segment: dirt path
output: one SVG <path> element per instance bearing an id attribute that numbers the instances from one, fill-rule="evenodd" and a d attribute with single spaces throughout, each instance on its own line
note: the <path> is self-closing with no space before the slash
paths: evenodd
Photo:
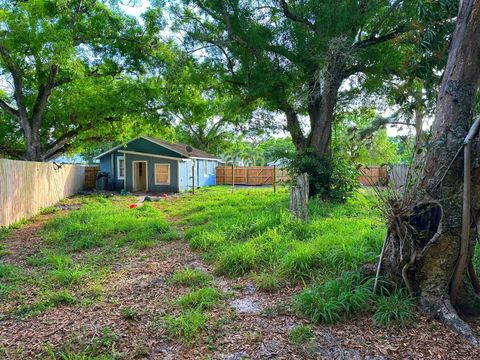
<path id="1" fill-rule="evenodd" d="M 231 295 L 225 304 L 211 311 L 209 324 L 200 341 L 193 345 L 185 345 L 168 337 L 163 324 L 163 316 L 175 312 L 174 299 L 185 293 L 189 290 L 168 281 L 174 271 L 184 267 L 199 268 L 212 274 L 213 267 L 202 262 L 199 254 L 192 252 L 183 239 L 144 250 L 114 266 L 104 283 L 106 294 L 101 300 L 90 304 L 63 305 L 27 319 L 8 318 L 0 321 L 0 340 L 5 359 L 25 359 L 45 356 L 48 348 L 81 351 L 94 344 L 116 351 L 126 359 L 136 358 L 157 359 L 203 359 L 209 356 L 215 359 L 287 359 L 304 358 L 327 359 L 477 359 L 480 353 L 437 323 L 422 319 L 412 327 L 383 329 L 374 327 L 368 317 L 331 327 L 314 326 L 315 340 L 305 345 L 293 345 L 289 340 L 289 334 L 292 327 L 304 322 L 293 314 L 288 304 L 292 293 L 299 289 L 283 289 L 274 294 L 259 293 L 248 279 L 237 279 L 215 278 L 215 286 Z M 21 263 L 25 255 L 37 250 L 42 245 L 38 232 L 49 217 L 39 217 L 30 224 L 12 232 L 5 242 L 6 246 L 13 253 L 5 259 L 12 263 Z M 125 308 L 135 312 L 135 317 L 127 318 L 124 313 Z"/>

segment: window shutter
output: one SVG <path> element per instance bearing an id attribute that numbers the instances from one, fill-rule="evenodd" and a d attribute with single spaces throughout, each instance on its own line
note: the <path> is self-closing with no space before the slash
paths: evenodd
<path id="1" fill-rule="evenodd" d="M 169 164 L 155 164 L 155 184 L 170 184 L 170 168 Z"/>

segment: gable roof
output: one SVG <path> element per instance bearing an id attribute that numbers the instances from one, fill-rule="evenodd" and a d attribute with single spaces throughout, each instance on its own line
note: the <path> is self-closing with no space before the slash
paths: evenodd
<path id="1" fill-rule="evenodd" d="M 219 160 L 218 157 L 196 148 L 192 147 L 192 152 L 188 153 L 186 149 L 187 144 L 179 143 L 171 143 L 155 138 L 147 136 L 141 136 L 128 141 L 126 144 L 122 144 L 112 148 L 94 157 L 95 160 L 105 155 L 126 145 L 135 140 L 142 138 L 155 144 L 161 146 L 170 150 L 177 153 L 183 157 L 189 158 L 193 158 Z"/>
<path id="2" fill-rule="evenodd" d="M 189 154 L 186 149 L 187 144 L 179 143 L 170 143 L 162 140 L 146 136 L 141 137 L 148 140 L 166 148 L 178 153 L 183 156 L 191 158 L 219 159 L 218 157 L 196 148 L 190 147 L 194 150 Z"/>

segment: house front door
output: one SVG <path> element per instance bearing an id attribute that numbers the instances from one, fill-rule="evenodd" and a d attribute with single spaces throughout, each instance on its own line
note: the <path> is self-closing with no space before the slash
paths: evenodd
<path id="1" fill-rule="evenodd" d="M 148 190 L 147 183 L 147 162 L 145 161 L 134 161 L 133 164 L 133 192 L 140 191 L 146 191 Z"/>

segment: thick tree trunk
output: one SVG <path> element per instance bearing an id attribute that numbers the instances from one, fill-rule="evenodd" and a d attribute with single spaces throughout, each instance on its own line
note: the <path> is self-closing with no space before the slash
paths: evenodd
<path id="1" fill-rule="evenodd" d="M 41 144 L 40 143 L 38 131 L 30 130 L 28 133 L 28 137 L 25 133 L 26 145 L 27 146 L 25 160 L 32 161 L 44 161 L 42 154 Z"/>
<path id="2" fill-rule="evenodd" d="M 425 166 L 416 186 L 401 199 L 391 201 L 388 217 L 389 235 L 383 269 L 392 279 L 403 279 L 410 291 L 418 297 L 420 308 L 423 312 L 444 322 L 458 333 L 475 343 L 476 340 L 468 325 L 458 316 L 456 309 L 460 312 L 470 314 L 480 314 L 480 300 L 473 290 L 464 270 L 463 279 L 458 297 L 452 298 L 451 293 L 452 277 L 458 265 L 462 230 L 463 161 L 462 154 L 463 142 L 472 122 L 472 111 L 474 100 L 480 80 L 480 0 L 463 0 L 460 5 L 456 28 L 451 44 L 448 61 L 438 98 L 430 149 L 424 158 Z M 468 250 L 468 259 L 472 257 L 475 232 L 473 228 L 476 222 L 472 220 Z M 474 184 L 478 183 L 478 178 L 474 178 Z"/>
<path id="3" fill-rule="evenodd" d="M 294 144 L 297 150 L 299 156 L 305 156 L 314 157 L 314 161 L 324 167 L 320 175 L 307 169 L 301 169 L 300 173 L 304 171 L 308 172 L 310 183 L 310 196 L 314 196 L 321 192 L 327 197 L 329 196 L 331 172 L 333 168 L 331 165 L 332 160 L 331 145 L 332 127 L 335 107 L 337 102 L 339 88 L 343 78 L 343 69 L 342 67 L 335 70 L 336 74 L 330 74 L 328 78 L 324 80 L 325 88 L 322 93 L 315 93 L 317 84 L 311 84 L 312 89 L 308 101 L 308 112 L 311 128 L 309 135 L 306 138 L 301 129 L 297 114 L 292 107 L 285 107 L 285 112 L 287 120 L 287 129 L 291 135 Z M 323 189 L 317 188 L 320 183 L 323 185 Z M 320 179 L 316 178 L 319 176 L 323 177 Z"/>

